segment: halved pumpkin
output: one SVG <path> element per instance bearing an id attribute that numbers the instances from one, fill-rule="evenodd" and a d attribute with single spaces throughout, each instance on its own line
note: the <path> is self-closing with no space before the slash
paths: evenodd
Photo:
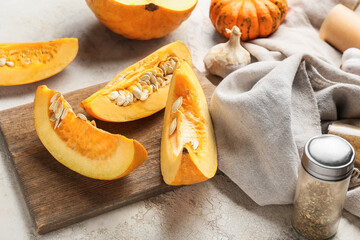
<path id="1" fill-rule="evenodd" d="M 145 58 L 122 71 L 118 74 L 104 87 L 80 103 L 83 109 L 90 115 L 98 119 L 111 122 L 123 122 L 130 121 L 146 117 L 159 111 L 165 107 L 168 94 L 169 84 L 177 61 L 181 59 L 185 60 L 191 65 L 192 63 L 191 56 L 186 46 L 181 41 L 176 41 L 161 48 Z M 156 71 L 156 77 L 152 72 Z M 150 77 L 143 77 L 147 75 Z"/>
<path id="2" fill-rule="evenodd" d="M 48 42 L 22 43 L 4 43 L 0 44 L 0 86 L 20 85 L 34 82 L 45 79 L 58 73 L 68 66 L 73 61 L 77 54 L 78 50 L 78 40 L 75 38 L 64 38 Z"/>
<path id="3" fill-rule="evenodd" d="M 147 159 L 147 153 L 145 149 L 140 143 L 135 140 L 129 139 L 123 136 L 109 133 L 100 129 L 96 128 L 94 122 L 89 122 L 84 115 L 80 114 L 76 115 L 61 94 L 54 90 L 49 89 L 44 85 L 38 87 L 35 97 L 34 106 L 34 115 L 35 127 L 40 140 L 53 157 L 65 166 L 78 173 L 91 178 L 106 180 L 116 179 L 125 176 L 138 167 Z"/>
<path id="4" fill-rule="evenodd" d="M 174 30 L 184 21 L 188 18 L 198 2 L 197 0 L 114 0 L 86 0 L 87 4 L 99 20 L 112 31 L 130 39 L 147 40 L 155 38 L 160 38 L 168 34 Z"/>
<path id="5" fill-rule="evenodd" d="M 192 184 L 204 181 L 214 176 L 217 170 L 217 151 L 214 132 L 205 96 L 201 86 L 195 74 L 189 64 L 180 60 L 171 83 L 165 111 L 164 120 L 161 143 L 161 170 L 165 183 L 172 185 L 185 185 Z"/>

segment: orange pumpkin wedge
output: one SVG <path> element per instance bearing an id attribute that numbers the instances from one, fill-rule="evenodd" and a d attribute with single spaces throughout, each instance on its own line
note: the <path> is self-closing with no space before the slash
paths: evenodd
<path id="1" fill-rule="evenodd" d="M 84 115 L 79 114 L 75 115 L 70 105 L 66 101 L 61 94 L 54 90 L 49 89 L 44 85 L 38 87 L 35 97 L 34 106 L 34 119 L 36 131 L 39 138 L 45 147 L 55 159 L 65 166 L 74 171 L 85 176 L 96 179 L 109 180 L 123 177 L 141 165 L 147 159 L 147 153 L 144 147 L 138 142 L 120 135 L 109 133 L 100 129 L 96 128 L 94 122 L 89 122 Z"/>
<path id="2" fill-rule="evenodd" d="M 191 56 L 186 46 L 181 41 L 176 41 L 161 48 L 145 58 L 122 71 L 118 74 L 104 87 L 80 103 L 83 109 L 90 115 L 98 119 L 111 122 L 125 122 L 135 120 L 149 116 L 159 111 L 165 107 L 168 94 L 169 84 L 177 61 L 181 59 L 185 60 L 191 65 L 192 63 Z M 156 75 L 153 74 L 156 70 Z"/>
<path id="3" fill-rule="evenodd" d="M 107 27 L 114 32 L 122 35 L 127 38 L 142 40 L 147 40 L 155 38 L 160 38 L 168 34 L 177 28 L 184 21 L 188 18 L 195 7 L 198 1 L 196 0 L 135 0 L 86 0 L 86 2 L 97 18 Z"/>
<path id="4" fill-rule="evenodd" d="M 5 86 L 18 85 L 30 83 L 45 79 L 58 73 L 67 67 L 76 57 L 78 50 L 78 40 L 75 38 L 64 38 L 48 42 L 22 43 L 4 43 L 0 44 L 0 86 Z"/>
<path id="5" fill-rule="evenodd" d="M 214 132 L 205 96 L 201 86 L 195 74 L 189 64 L 180 60 L 171 83 L 165 111 L 164 120 L 161 143 L 161 170 L 164 181 L 170 185 L 187 185 L 201 182 L 213 177 L 217 170 L 217 150 Z"/>

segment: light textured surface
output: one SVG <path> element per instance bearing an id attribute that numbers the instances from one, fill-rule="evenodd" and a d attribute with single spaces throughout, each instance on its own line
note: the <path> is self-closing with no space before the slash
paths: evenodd
<path id="1" fill-rule="evenodd" d="M 150 199 L 133 204 L 43 236 L 36 236 L 31 220 L 9 160 L 6 154 L 4 146 L 0 144 L 0 239 L 107 239 L 254 239 L 295 239 L 299 238 L 292 228 L 290 222 L 292 206 L 275 206 L 261 207 L 257 205 L 226 177 L 221 175 L 207 182 L 182 188 Z M 0 0 L 0 15 L 3 20 L 0 26 L 0 42 L 46 41 L 62 37 L 79 37 L 80 51 L 74 62 L 63 72 L 47 80 L 25 86 L 11 87 L 0 87 L 0 109 L 5 109 L 33 101 L 35 89 L 38 85 L 45 84 L 60 91 L 65 92 L 108 81 L 119 71 L 128 65 L 142 58 L 164 44 L 177 40 L 185 42 L 192 54 L 195 66 L 204 71 L 202 59 L 209 48 L 218 42 L 224 41 L 214 30 L 208 18 L 209 0 L 200 0 L 190 19 L 185 22 L 174 32 L 161 40 L 141 41 L 128 40 L 114 34 L 101 25 L 86 6 L 85 1 L 64 0 L 60 1 L 38 0 L 27 1 L 21 0 L 6 1 Z M 360 234 L 360 219 L 344 212 L 336 239 L 356 239 Z"/>

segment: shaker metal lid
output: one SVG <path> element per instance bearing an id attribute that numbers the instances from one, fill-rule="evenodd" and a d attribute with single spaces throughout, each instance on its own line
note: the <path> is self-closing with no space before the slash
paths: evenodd
<path id="1" fill-rule="evenodd" d="M 325 135 L 316 136 L 312 138 L 306 143 L 302 160 L 302 164 L 304 168 L 307 172 L 313 176 L 322 180 L 333 181 L 338 181 L 347 178 L 352 172 L 354 165 L 355 152 L 353 148 L 350 143 L 341 137 L 329 134 L 323 134 Z"/>

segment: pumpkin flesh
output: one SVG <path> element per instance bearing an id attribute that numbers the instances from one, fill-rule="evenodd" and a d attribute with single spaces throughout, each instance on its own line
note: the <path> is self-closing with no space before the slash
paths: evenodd
<path id="1" fill-rule="evenodd" d="M 7 66 L 7 65 L 0 67 L 0 86 L 20 85 L 35 82 L 50 77 L 61 71 L 69 65 L 76 57 L 78 50 L 78 40 L 75 38 L 64 38 L 48 42 L 24 43 L 4 43 L 0 44 L 0 58 L 3 58 L 14 63 L 14 67 Z"/>
<path id="2" fill-rule="evenodd" d="M 231 36 L 225 29 L 232 29 L 235 24 L 240 28 L 242 34 L 241 39 L 242 41 L 246 41 L 260 37 L 266 37 L 275 31 L 283 21 L 286 15 L 288 9 L 286 0 L 212 0 L 210 8 L 210 17 L 211 21 L 219 33 L 228 38 Z"/>
<path id="3" fill-rule="evenodd" d="M 143 163 L 147 157 L 147 153 L 144 147 L 136 141 L 120 135 L 112 134 L 97 128 L 88 121 L 80 119 L 71 109 L 71 107 L 64 99 L 64 107 L 69 109 L 65 117 L 61 122 L 60 126 L 54 129 L 55 122 L 50 121 L 52 113 L 49 109 L 51 104 L 50 99 L 58 92 L 49 89 L 44 85 L 37 88 L 34 104 L 34 115 L 35 127 L 40 140 L 55 159 L 65 166 L 78 173 L 91 178 L 107 180 L 114 179 L 125 176 Z"/>
<path id="4" fill-rule="evenodd" d="M 147 40 L 155 38 L 161 38 L 177 28 L 180 24 L 188 18 L 195 7 L 197 3 L 197 0 L 152 0 L 138 0 L 134 1 L 130 0 L 86 0 L 87 4 L 99 20 L 101 22 L 111 30 L 116 33 L 120 34 L 127 38 L 142 40 Z"/>
<path id="5" fill-rule="evenodd" d="M 108 95 L 114 91 L 125 90 L 137 83 L 139 80 L 140 76 L 146 72 L 150 72 L 158 68 L 159 64 L 171 58 L 185 59 L 191 66 L 192 62 L 190 52 L 183 43 L 179 41 L 177 41 L 161 48 L 140 61 L 122 71 L 113 78 L 106 86 L 95 93 L 80 103 L 81 107 L 90 115 L 98 119 L 111 122 L 124 122 L 139 119 L 153 114 L 159 111 L 165 107 L 169 89 L 169 85 L 164 86 L 155 91 L 144 101 L 138 101 L 126 106 L 119 106 L 109 99 Z"/>
<path id="6" fill-rule="evenodd" d="M 172 185 L 185 185 L 192 184 L 204 181 L 214 176 L 217 169 L 217 150 L 213 128 L 205 96 L 200 84 L 195 74 L 189 65 L 183 61 L 179 61 L 177 68 L 171 83 L 165 111 L 161 145 L 161 170 L 165 183 Z M 182 97 L 182 103 L 180 108 L 174 113 L 172 109 L 174 102 L 180 97 Z M 177 122 L 175 131 L 171 134 L 170 129 L 171 122 L 176 118 Z"/>

